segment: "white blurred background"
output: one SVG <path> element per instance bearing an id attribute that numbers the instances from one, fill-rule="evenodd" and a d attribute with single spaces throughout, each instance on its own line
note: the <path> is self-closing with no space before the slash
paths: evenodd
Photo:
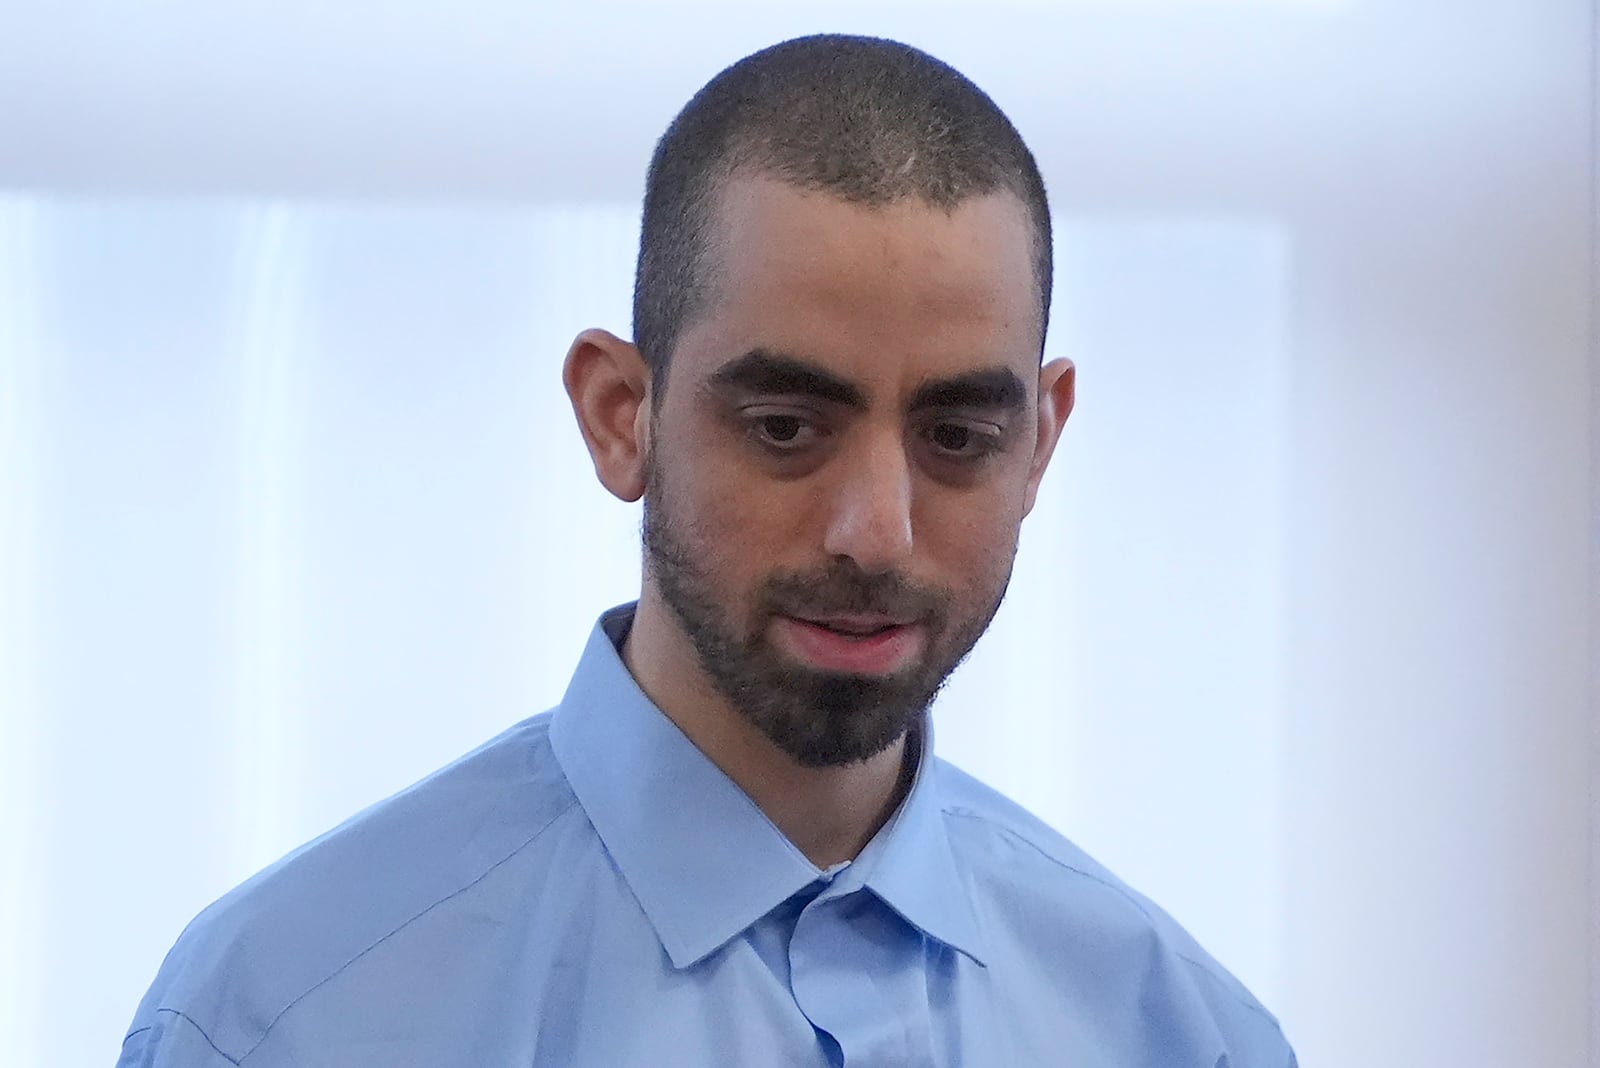
<path id="1" fill-rule="evenodd" d="M 1592 0 L 936 0 L 748 6 L 730 0 L 422 3 L 0 3 L 0 1058 L 8 1067 L 110 1065 L 138 999 L 182 925 L 212 898 L 281 853 L 558 698 L 595 614 L 637 591 L 637 516 L 594 483 L 557 377 L 568 340 L 585 325 L 626 330 L 638 201 L 652 140 L 698 85 L 738 56 L 787 36 L 831 28 L 899 37 L 949 60 L 990 91 L 1036 149 L 1058 214 L 1058 310 L 1048 352 L 1078 361 L 1081 399 L 1024 540 L 1008 605 L 939 705 L 940 751 L 1023 801 L 1174 913 L 1279 1015 L 1306 1068 L 1590 1067 L 1596 905 L 1590 886 L 1593 620 L 1595 4 Z"/>

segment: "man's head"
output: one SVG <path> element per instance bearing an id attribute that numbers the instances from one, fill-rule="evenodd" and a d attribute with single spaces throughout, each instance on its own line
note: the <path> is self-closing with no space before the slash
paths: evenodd
<path id="1" fill-rule="evenodd" d="M 639 616 L 666 619 L 686 654 L 645 688 L 693 690 L 696 678 L 779 748 L 807 767 L 867 760 L 904 735 L 987 626 L 1008 583 L 1019 528 L 1073 400 L 1070 363 L 1039 366 L 1050 278 L 1048 213 L 1036 167 L 1014 130 L 982 92 L 940 62 L 899 44 L 851 38 L 811 38 L 763 51 L 726 70 L 695 97 L 666 134 L 651 167 L 635 303 L 637 347 L 595 330 L 580 336 L 567 360 L 566 381 L 602 481 L 621 498 L 645 497 L 646 582 Z"/>

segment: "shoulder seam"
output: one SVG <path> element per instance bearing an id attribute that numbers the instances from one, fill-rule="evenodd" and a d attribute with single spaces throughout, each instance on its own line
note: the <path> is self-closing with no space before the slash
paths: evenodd
<path id="1" fill-rule="evenodd" d="M 236 1061 L 229 1061 L 237 1065 L 249 1059 L 264 1042 L 278 1022 L 299 1003 L 389 939 L 441 905 L 477 885 L 504 864 L 531 845 L 559 820 L 579 804 L 575 796 L 527 838 L 504 856 L 490 865 L 468 882 L 428 905 L 355 954 L 348 960 L 294 998 L 269 1021 L 254 1044 Z"/>
<path id="2" fill-rule="evenodd" d="M 240 1062 L 229 1055 L 218 1047 L 203 1027 L 196 1021 L 181 1010 L 168 1007 L 158 1007 L 154 1012 L 170 1014 L 187 1023 L 201 1036 L 217 1055 L 229 1064 L 237 1066 Z M 150 1025 L 130 1032 L 124 1039 L 124 1044 L 134 1036 L 153 1029 Z"/>
<path id="3" fill-rule="evenodd" d="M 1114 892 L 1136 908 L 1145 918 L 1153 923 L 1154 919 L 1145 906 L 1124 887 L 1110 881 L 1098 874 L 1078 867 L 1050 853 L 1026 836 L 974 810 L 961 806 L 950 806 L 943 809 L 946 814 L 980 822 L 1021 843 L 1055 865 L 1099 884 Z"/>
<path id="4" fill-rule="evenodd" d="M 1252 997 L 1248 999 L 1240 999 L 1237 994 L 1213 969 L 1185 954 L 1175 952 L 1176 956 L 1204 975 L 1221 988 L 1234 1001 L 1260 1017 L 1271 1026 L 1282 1038 L 1282 1025 L 1272 1013 Z"/>
<path id="5" fill-rule="evenodd" d="M 950 805 L 942 808 L 945 814 L 980 822 L 1024 845 L 1055 865 L 1098 884 L 1113 892 L 1136 909 L 1153 927 L 1157 924 L 1146 905 L 1126 887 L 1110 881 L 1096 873 L 1087 871 L 1051 854 L 1029 838 L 975 810 L 964 806 Z M 1211 979 L 1235 1002 L 1265 1018 L 1281 1031 L 1281 1027 L 1273 1016 L 1252 997 L 1242 998 L 1212 967 L 1173 948 L 1174 955 Z"/>

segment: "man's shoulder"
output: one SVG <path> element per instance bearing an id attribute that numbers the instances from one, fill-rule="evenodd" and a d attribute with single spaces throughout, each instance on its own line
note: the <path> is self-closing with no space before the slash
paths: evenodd
<path id="1" fill-rule="evenodd" d="M 1058 892 L 1079 891 L 1109 910 L 1158 927 L 1176 926 L 1162 911 L 1045 821 L 1004 794 L 942 758 L 938 762 L 940 806 L 953 842 L 979 875 L 991 874 L 1002 879 L 1042 881 L 1045 890 Z"/>
<path id="2" fill-rule="evenodd" d="M 1269 1042 L 1282 1041 L 1276 1018 L 1169 914 L 1044 821 L 998 791 L 942 759 L 938 763 L 941 806 L 949 836 L 980 913 L 991 910 L 987 925 L 1005 935 L 1010 925 L 1018 942 L 1029 943 L 1033 952 L 1087 963 L 1103 977 L 1159 966 L 1169 972 L 1167 979 L 1187 988 L 1228 1031 L 1242 1028 Z"/>
<path id="3" fill-rule="evenodd" d="M 1175 939 L 1187 945 L 1193 941 L 1168 915 L 1043 820 L 996 789 L 942 759 L 938 763 L 941 808 L 952 844 L 978 889 L 1001 888 L 1014 899 L 1035 904 L 1050 914 L 1082 916 L 1086 910 L 1099 925 L 1147 928 L 1161 936 Z"/>
<path id="4" fill-rule="evenodd" d="M 278 1014 L 400 930 L 447 906 L 532 845 L 576 805 L 549 749 L 548 713 L 526 720 L 417 783 L 372 806 L 266 868 L 209 906 L 187 927 L 167 957 L 135 1020 L 134 1030 L 151 1025 L 161 1010 L 187 1015 L 222 1050 L 247 1050 Z"/>

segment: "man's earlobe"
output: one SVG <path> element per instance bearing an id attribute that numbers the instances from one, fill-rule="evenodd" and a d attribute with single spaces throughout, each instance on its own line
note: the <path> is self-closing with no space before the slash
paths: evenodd
<path id="1" fill-rule="evenodd" d="M 563 381 L 599 480 L 610 493 L 625 501 L 639 500 L 645 490 L 650 372 L 636 346 L 603 330 L 590 329 L 576 336 L 563 365 Z"/>

